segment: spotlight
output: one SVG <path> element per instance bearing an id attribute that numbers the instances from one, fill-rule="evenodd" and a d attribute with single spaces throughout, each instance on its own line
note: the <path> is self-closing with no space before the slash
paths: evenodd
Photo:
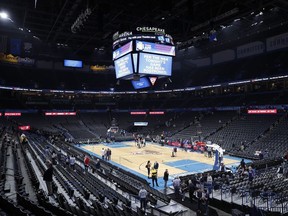
<path id="1" fill-rule="evenodd" d="M 0 18 L 3 19 L 9 19 L 8 14 L 5 12 L 0 12 Z"/>

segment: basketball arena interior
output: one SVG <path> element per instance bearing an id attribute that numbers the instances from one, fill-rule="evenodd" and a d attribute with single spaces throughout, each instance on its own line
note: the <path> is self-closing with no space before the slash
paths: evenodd
<path id="1" fill-rule="evenodd" d="M 288 2 L 284 0 L 161 0 L 155 1 L 147 0 L 0 0 L 0 9 L 0 216 L 7 216 L 54 216 L 87 215 L 112 216 L 151 215 L 160 216 L 226 215 L 243 216 L 273 216 L 288 215 L 288 13 Z"/>

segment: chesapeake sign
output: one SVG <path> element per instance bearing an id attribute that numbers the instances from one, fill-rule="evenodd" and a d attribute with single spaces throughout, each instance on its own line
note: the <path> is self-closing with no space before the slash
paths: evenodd
<path id="1" fill-rule="evenodd" d="M 146 32 L 158 34 L 162 34 L 165 35 L 165 29 L 163 29 L 155 27 L 136 27 L 136 31 L 139 32 Z"/>

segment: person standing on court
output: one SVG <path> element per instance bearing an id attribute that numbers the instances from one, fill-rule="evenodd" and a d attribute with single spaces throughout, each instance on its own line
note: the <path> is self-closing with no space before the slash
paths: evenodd
<path id="1" fill-rule="evenodd" d="M 159 165 L 160 164 L 156 161 L 155 160 L 154 166 L 153 166 L 156 171 L 158 171 Z"/>
<path id="2" fill-rule="evenodd" d="M 146 166 L 145 166 L 147 170 L 148 176 L 149 179 L 150 175 L 151 164 L 150 160 L 148 160 Z"/>
<path id="3" fill-rule="evenodd" d="M 148 194 L 144 187 L 145 186 L 142 186 L 138 194 L 138 195 L 140 199 L 140 205 L 141 211 L 143 208 L 145 212 L 146 206 L 147 200 L 146 202 L 147 194 Z"/>
<path id="4" fill-rule="evenodd" d="M 54 195 L 53 194 L 53 190 L 52 186 L 53 178 L 52 179 L 53 175 L 53 169 L 52 162 L 49 160 L 46 161 L 47 168 L 44 173 L 43 175 L 43 179 L 46 183 L 47 188 L 48 192 L 48 196 Z"/>
<path id="5" fill-rule="evenodd" d="M 102 160 L 106 159 L 105 158 L 105 149 L 103 147 L 101 151 Z"/>
<path id="6" fill-rule="evenodd" d="M 167 183 L 169 179 L 169 173 L 167 168 L 164 173 L 163 179 L 164 181 L 164 187 L 166 190 L 167 187 Z"/>
<path id="7" fill-rule="evenodd" d="M 156 183 L 156 186 L 160 186 L 158 185 L 157 174 L 157 170 L 153 167 L 152 166 L 151 172 L 152 184 L 154 188 L 154 183 Z"/>

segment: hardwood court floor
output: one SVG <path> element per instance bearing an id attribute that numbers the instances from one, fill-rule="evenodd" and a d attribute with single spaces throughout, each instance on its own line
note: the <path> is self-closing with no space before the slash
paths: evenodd
<path id="1" fill-rule="evenodd" d="M 190 172 L 188 170 L 194 166 L 196 173 L 198 168 L 201 173 L 203 167 L 206 165 L 213 166 L 214 162 L 214 158 L 207 158 L 202 154 L 195 152 L 187 152 L 183 150 L 178 148 L 178 151 L 176 157 L 171 157 L 172 148 L 167 146 L 161 146 L 158 144 L 148 143 L 145 148 L 140 148 L 136 147 L 134 142 L 120 142 L 122 143 L 109 144 L 83 145 L 81 148 L 85 149 L 101 157 L 101 149 L 104 148 L 104 149 L 111 148 L 112 154 L 111 161 L 121 165 L 141 174 L 147 177 L 147 170 L 145 166 L 148 160 L 150 160 L 152 164 L 157 160 L 159 164 L 158 177 L 162 177 L 165 169 L 169 170 L 170 175 L 176 175 L 185 173 Z M 239 163 L 239 160 L 224 157 L 224 163 L 227 165 L 232 164 Z"/>

